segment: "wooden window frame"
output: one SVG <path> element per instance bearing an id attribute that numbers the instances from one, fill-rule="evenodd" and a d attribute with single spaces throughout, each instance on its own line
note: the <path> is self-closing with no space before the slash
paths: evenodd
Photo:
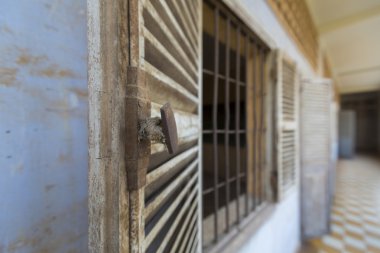
<path id="1" fill-rule="evenodd" d="M 121 83 L 126 83 L 126 69 L 129 52 L 127 42 L 124 38 L 128 38 L 128 27 L 119 25 L 118 20 L 128 20 L 127 1 L 117 0 L 106 1 L 96 0 L 87 1 L 88 33 L 88 81 L 89 103 L 89 201 L 89 239 L 88 244 L 89 252 L 116 252 L 129 250 L 129 230 L 124 228 L 129 228 L 129 215 L 128 196 L 125 191 L 127 182 L 125 167 L 125 147 L 124 142 L 118 141 L 124 138 L 125 123 L 123 116 L 126 110 L 125 97 L 126 90 L 124 85 L 117 85 Z"/>

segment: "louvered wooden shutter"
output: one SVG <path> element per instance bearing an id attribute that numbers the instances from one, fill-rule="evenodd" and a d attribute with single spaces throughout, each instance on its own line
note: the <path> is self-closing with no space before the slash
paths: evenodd
<path id="1" fill-rule="evenodd" d="M 330 157 L 331 147 L 330 134 L 331 85 L 329 80 L 302 80 L 301 105 L 301 202 L 302 224 L 302 233 L 304 238 L 309 238 L 319 236 L 328 232 L 329 228 L 329 216 L 330 212 L 329 207 L 330 192 L 329 179 Z"/>
<path id="2" fill-rule="evenodd" d="M 295 63 L 286 57 L 280 50 L 276 52 L 274 73 L 276 82 L 274 90 L 275 96 L 275 121 L 274 119 L 276 128 L 275 133 L 275 148 L 274 152 L 275 156 L 275 171 L 274 171 L 277 184 L 277 199 L 283 199 L 291 190 L 295 189 L 297 176 L 299 156 L 298 155 L 298 93 L 298 88 L 297 71 Z"/>
<path id="3" fill-rule="evenodd" d="M 132 61 L 136 61 L 136 66 L 144 72 L 147 92 L 147 96 L 151 103 L 150 117 L 160 116 L 160 107 L 169 101 L 173 109 L 177 126 L 179 141 L 179 150 L 174 154 L 170 156 L 163 144 L 151 144 L 149 160 L 146 177 L 146 181 L 143 191 L 139 197 L 143 199 L 142 218 L 140 225 L 139 239 L 135 241 L 140 252 L 196 252 L 201 247 L 200 236 L 200 182 L 198 170 L 199 162 L 198 152 L 200 124 L 198 110 L 199 102 L 200 64 L 201 0 L 168 0 L 164 1 L 148 0 L 131 0 L 130 15 L 138 15 L 137 20 L 132 17 L 131 28 L 131 33 L 138 32 L 138 37 L 131 41 Z M 134 28 L 134 21 L 138 29 Z"/>

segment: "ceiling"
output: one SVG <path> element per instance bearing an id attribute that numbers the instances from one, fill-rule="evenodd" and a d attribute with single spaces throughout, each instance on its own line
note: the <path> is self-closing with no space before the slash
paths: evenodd
<path id="1" fill-rule="evenodd" d="M 321 45 L 327 56 L 333 73 L 339 87 L 340 93 L 347 93 L 380 90 L 380 0 L 306 0 L 320 35 Z"/>

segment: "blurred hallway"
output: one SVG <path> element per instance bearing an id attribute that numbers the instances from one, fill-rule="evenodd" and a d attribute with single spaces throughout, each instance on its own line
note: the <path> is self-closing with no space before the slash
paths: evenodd
<path id="1" fill-rule="evenodd" d="M 340 160 L 337 169 L 337 183 L 336 194 L 332 210 L 332 215 L 331 234 L 318 239 L 313 240 L 300 251 L 304 253 L 309 252 L 371 252 L 375 253 L 380 252 L 380 160 L 369 156 L 358 156 L 354 159 L 350 160 Z"/>

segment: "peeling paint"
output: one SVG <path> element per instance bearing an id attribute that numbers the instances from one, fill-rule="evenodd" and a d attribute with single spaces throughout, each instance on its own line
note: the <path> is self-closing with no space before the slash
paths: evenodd
<path id="1" fill-rule="evenodd" d="M 78 253 L 80 252 L 76 249 L 71 249 L 66 253 Z"/>
<path id="2" fill-rule="evenodd" d="M 4 24 L 5 25 L 1 26 L 0 31 L 4 33 L 13 34 L 13 30 L 12 32 L 11 28 Z"/>
<path id="3" fill-rule="evenodd" d="M 74 78 L 78 77 L 72 70 L 68 69 L 63 69 L 59 67 L 59 66 L 55 64 L 51 64 L 51 65 L 45 68 L 38 70 L 32 70 L 31 73 L 33 75 L 41 76 L 51 78 Z"/>
<path id="4" fill-rule="evenodd" d="M 45 28 L 49 30 L 51 30 L 57 32 L 60 30 L 58 28 L 51 25 L 45 24 L 47 25 L 44 25 Z"/>
<path id="5" fill-rule="evenodd" d="M 79 97 L 85 99 L 89 98 L 88 97 L 88 90 L 78 89 L 80 88 L 70 88 L 69 90 L 74 93 Z"/>
<path id="6" fill-rule="evenodd" d="M 7 251 L 10 253 L 14 253 L 18 252 L 22 249 L 27 248 L 25 247 L 32 248 L 37 248 L 42 243 L 44 239 L 49 234 L 45 233 L 51 231 L 51 227 L 50 229 L 51 224 L 57 220 L 57 216 L 49 216 L 34 226 L 35 228 L 34 230 L 35 232 L 33 236 L 29 236 L 21 235 L 15 240 L 8 244 Z M 42 233 L 39 231 L 43 231 Z"/>
<path id="7" fill-rule="evenodd" d="M 18 69 L 14 68 L 0 67 L 0 85 L 3 85 L 8 87 L 12 86 L 16 84 L 16 79 L 18 71 Z"/>
<path id="8" fill-rule="evenodd" d="M 56 186 L 53 184 L 47 184 L 49 185 L 45 185 L 45 192 L 48 192 Z"/>
<path id="9" fill-rule="evenodd" d="M 39 244 L 42 240 L 42 238 L 26 238 L 22 236 L 21 235 L 18 239 L 13 242 L 8 246 L 7 251 L 10 253 L 15 253 L 21 248 L 28 246 L 34 247 Z"/>
<path id="10" fill-rule="evenodd" d="M 71 156 L 67 154 L 60 154 L 58 159 L 60 163 L 61 162 L 66 162 L 71 160 Z"/>
<path id="11" fill-rule="evenodd" d="M 16 63 L 22 65 L 33 64 L 37 64 L 45 60 L 47 60 L 47 56 L 41 55 L 43 56 L 36 56 L 32 55 L 25 50 L 23 50 L 16 61 Z"/>
<path id="12" fill-rule="evenodd" d="M 24 165 L 23 164 L 19 164 L 17 165 L 13 168 L 14 173 L 15 172 L 18 173 L 22 173 L 24 169 Z"/>
<path id="13" fill-rule="evenodd" d="M 26 236 L 22 234 L 12 241 L 6 246 L 2 246 L 10 253 L 24 252 L 25 249 L 28 249 L 27 252 L 34 252 L 39 253 L 46 252 L 48 253 L 53 252 L 57 252 L 65 245 L 71 244 L 76 242 L 87 235 L 87 231 L 82 232 L 76 231 L 60 233 L 59 227 L 55 226 L 63 221 L 72 214 L 87 207 L 87 199 L 77 203 L 75 203 L 69 208 L 56 215 L 49 215 L 45 218 L 38 222 L 32 226 L 33 234 Z M 55 237 L 51 237 L 52 235 L 58 233 Z M 73 248 L 71 252 L 77 252 Z M 46 239 L 51 238 L 53 239 Z"/>
<path id="14" fill-rule="evenodd" d="M 29 0 L 23 1 L 3 0 L 0 10 L 0 120 L 1 143 L 0 158 L 2 162 L 2 173 L 0 177 L 0 193 L 2 197 L 0 204 L 0 253 L 13 253 L 87 252 L 88 231 L 87 184 L 88 176 L 87 169 L 88 163 L 87 124 L 88 115 L 87 90 L 87 62 L 84 57 L 87 53 L 86 16 L 78 16 L 78 12 L 86 9 L 86 0 Z"/>

